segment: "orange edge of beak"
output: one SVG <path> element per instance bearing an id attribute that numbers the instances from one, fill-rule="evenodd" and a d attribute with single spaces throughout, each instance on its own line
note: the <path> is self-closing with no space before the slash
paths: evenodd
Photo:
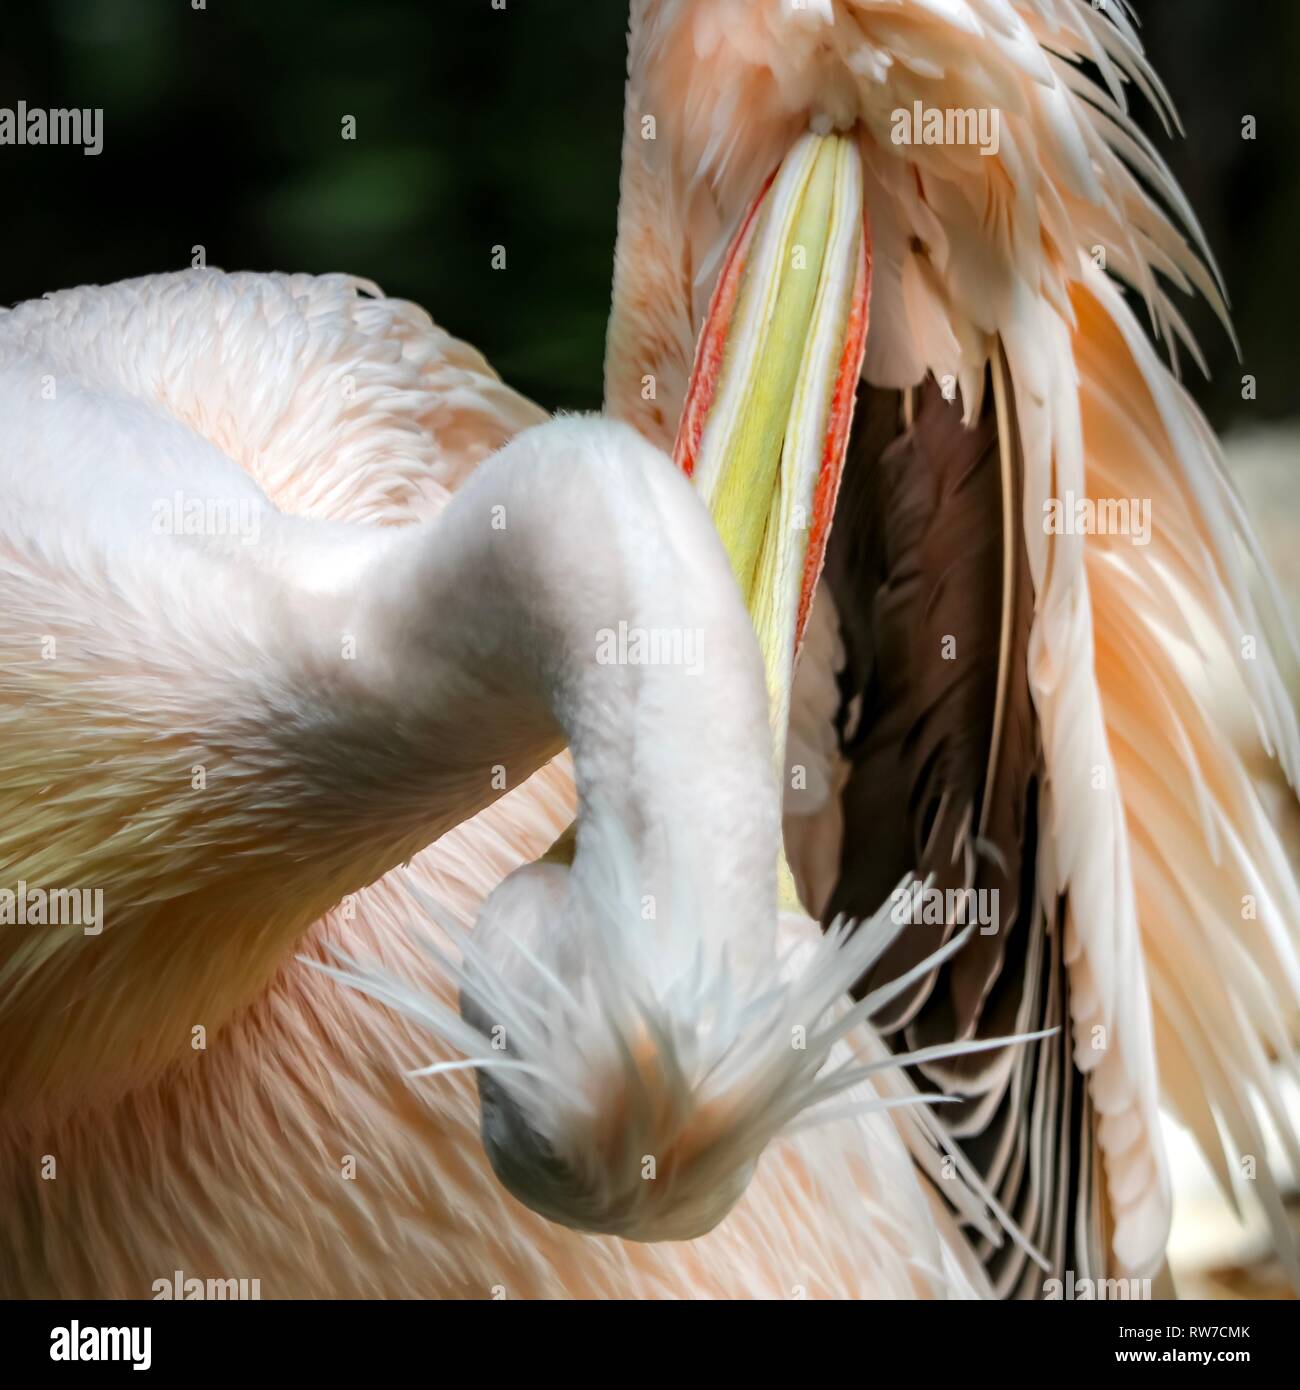
<path id="1" fill-rule="evenodd" d="M 800 651 L 816 585 L 821 574 L 844 466 L 855 409 L 858 383 L 863 365 L 869 321 L 869 306 L 872 264 L 869 221 L 864 207 L 863 231 L 851 310 L 846 332 L 845 345 L 833 394 L 823 455 L 814 497 L 813 510 L 796 626 L 796 661 Z"/>
<path id="2" fill-rule="evenodd" d="M 689 477 L 693 477 L 705 427 L 712 404 L 725 353 L 727 332 L 734 310 L 741 280 L 756 227 L 761 206 L 776 176 L 774 170 L 755 198 L 731 247 L 710 301 L 696 350 L 695 359 L 673 455 L 674 463 Z"/>

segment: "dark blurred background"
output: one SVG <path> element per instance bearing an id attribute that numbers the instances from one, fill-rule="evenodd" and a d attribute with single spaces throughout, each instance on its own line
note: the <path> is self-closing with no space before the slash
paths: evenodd
<path id="1" fill-rule="evenodd" d="M 352 271 L 427 307 L 446 327 L 478 344 L 508 380 L 549 408 L 598 406 L 616 210 L 626 0 L 456 0 L 211 0 L 199 11 L 187 0 L 6 0 L 0 47 L 0 106 L 104 107 L 104 151 L 90 159 L 74 148 L 2 148 L 4 255 L 0 265 L 0 302 L 8 304 L 55 288 L 187 266 L 200 243 L 209 263 L 229 269 Z M 1300 414 L 1300 279 L 1295 262 L 1300 219 L 1299 3 L 1295 0 L 1148 0 L 1138 6 L 1149 51 L 1182 113 L 1187 139 L 1167 141 L 1144 106 L 1141 113 L 1197 208 L 1228 281 L 1246 362 L 1239 369 L 1223 332 L 1199 308 L 1191 314 L 1215 373 L 1214 384 L 1192 383 L 1217 426 Z M 1259 377 L 1259 403 L 1242 406 L 1241 371 Z M 491 247 L 507 247 L 508 270 L 491 269 Z M 340 138 L 343 116 L 356 117 L 357 139 Z M 1258 139 L 1241 138 L 1246 115 L 1258 119 Z"/>

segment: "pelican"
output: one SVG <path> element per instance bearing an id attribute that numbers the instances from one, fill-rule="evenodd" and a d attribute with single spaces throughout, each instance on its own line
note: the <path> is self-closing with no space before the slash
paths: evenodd
<path id="1" fill-rule="evenodd" d="M 1171 111 L 1123 8 L 1055 0 L 634 0 L 605 420 L 546 419 L 420 311 L 355 278 L 187 272 L 53 294 L 0 316 L 0 914 L 0 1188 L 19 1217 L 0 1236 L 4 1294 L 149 1297 L 159 1280 L 257 1278 L 267 1296 L 1041 1296 L 1060 1274 L 1160 1274 L 1171 1193 L 1157 1113 L 1162 1100 L 1194 1131 L 1227 1187 L 1245 1156 L 1290 1261 L 1279 1186 L 1262 1157 L 1269 1122 L 1296 1148 L 1270 1065 L 1293 1062 L 1295 858 L 1280 829 L 1300 746 L 1287 684 L 1294 644 L 1211 434 L 1116 283 L 1132 287 L 1157 338 L 1196 354 L 1167 286 L 1225 297 L 1190 210 L 1127 111 L 1129 88 Z M 1119 500 L 1150 503 L 1147 531 L 1087 523 Z"/>

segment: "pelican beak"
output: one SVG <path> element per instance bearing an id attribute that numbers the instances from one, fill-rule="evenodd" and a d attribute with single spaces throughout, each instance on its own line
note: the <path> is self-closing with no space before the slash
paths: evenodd
<path id="1" fill-rule="evenodd" d="M 751 207 L 729 250 L 701 334 L 675 451 L 676 462 L 693 479 L 714 517 L 750 611 L 764 653 L 778 763 L 782 761 L 794 663 L 824 555 L 844 460 L 866 340 L 869 260 L 860 157 L 851 136 L 807 134 L 796 143 Z"/>

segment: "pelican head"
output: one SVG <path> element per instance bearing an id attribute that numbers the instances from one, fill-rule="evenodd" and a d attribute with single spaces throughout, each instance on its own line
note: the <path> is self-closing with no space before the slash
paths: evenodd
<path id="1" fill-rule="evenodd" d="M 781 1052 L 771 1046 L 782 1003 L 779 981 L 744 973 L 710 950 L 688 903 L 666 905 L 667 923 L 647 922 L 635 887 L 633 846 L 612 835 L 594 861 L 610 873 L 601 885 L 560 864 L 530 865 L 505 880 L 485 905 L 464 963 L 461 1017 L 503 1048 L 504 1066 L 480 1068 L 481 1128 L 486 1152 L 500 1180 L 525 1205 L 566 1226 L 642 1239 L 688 1239 L 712 1229 L 742 1194 L 774 1125 L 755 1112 L 755 1101 L 771 1103 L 782 1089 Z"/>
<path id="2" fill-rule="evenodd" d="M 483 1143 L 495 1171 L 506 1187 L 530 1208 L 566 1226 L 641 1240 L 689 1240 L 712 1229 L 742 1196 L 765 1146 L 802 1114 L 861 1076 L 858 1067 L 825 1068 L 833 1044 L 847 1028 L 835 1006 L 896 926 L 883 920 L 855 937 L 840 927 L 825 937 L 800 913 L 781 913 L 774 950 L 771 876 L 760 874 L 766 894 L 742 894 L 733 908 L 731 941 L 700 913 L 726 913 L 725 905 L 692 901 L 697 881 L 684 874 L 661 900 L 644 892 L 641 848 L 617 821 L 597 814 L 583 821 L 574 865 L 532 864 L 509 876 L 488 899 L 472 937 L 462 937 L 458 968 L 462 1022 L 476 1031 L 484 1059 L 479 1069 Z"/>
<path id="3" fill-rule="evenodd" d="M 438 1063 L 416 1074 L 430 1075 L 471 1065 L 477 1068 L 484 1149 L 502 1185 L 530 1209 L 566 1227 L 642 1241 L 691 1239 L 711 1231 L 743 1195 L 766 1145 L 813 1108 L 862 1080 L 868 1069 L 847 1063 L 826 1067 L 835 1043 L 877 1005 L 873 998 L 850 1012 L 836 1006 L 898 928 L 884 916 L 855 934 L 840 925 L 823 937 L 800 913 L 781 913 L 781 950 L 722 947 L 684 893 L 656 920 L 646 920 L 633 843 L 598 817 L 583 823 L 574 866 L 537 862 L 512 873 L 489 897 L 471 935 L 443 922 L 458 952 L 425 935 L 421 943 L 460 986 L 460 1014 L 392 979 L 362 971 L 342 978 L 411 1014 L 468 1055 L 468 1062 Z M 772 897 L 742 926 L 755 943 L 770 937 Z"/>

